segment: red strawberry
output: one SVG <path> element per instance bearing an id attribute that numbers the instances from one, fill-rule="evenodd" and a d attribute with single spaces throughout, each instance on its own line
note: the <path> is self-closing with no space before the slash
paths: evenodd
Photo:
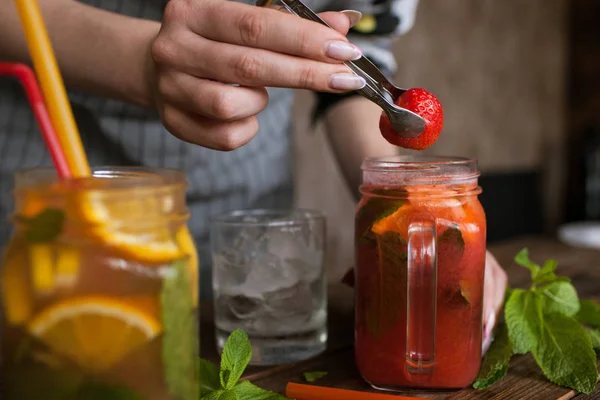
<path id="1" fill-rule="evenodd" d="M 422 134 L 414 138 L 403 138 L 395 133 L 387 116 L 383 113 L 380 119 L 380 129 L 383 136 L 390 143 L 404 148 L 418 150 L 423 150 L 431 146 L 438 139 L 443 127 L 443 112 L 441 104 L 435 96 L 423 89 L 417 88 L 407 90 L 402 96 L 397 99 L 396 104 L 401 107 L 414 112 L 422 117 L 426 122 L 425 130 Z"/>

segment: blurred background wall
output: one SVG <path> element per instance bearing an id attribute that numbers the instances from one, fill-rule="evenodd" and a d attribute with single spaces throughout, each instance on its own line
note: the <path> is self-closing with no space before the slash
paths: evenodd
<path id="1" fill-rule="evenodd" d="M 424 87 L 439 97 L 445 109 L 445 128 L 438 142 L 427 153 L 466 156 L 478 159 L 483 173 L 481 181 L 484 191 L 482 200 L 488 214 L 489 240 L 499 240 L 520 234 L 551 232 L 562 219 L 567 159 L 566 140 L 569 9 L 567 0 L 421 0 L 414 29 L 396 41 L 395 51 L 399 66 L 396 82 L 402 87 Z M 353 262 L 353 215 L 355 203 L 340 174 L 321 126 L 315 131 L 310 129 L 308 115 L 313 100 L 310 93 L 300 92 L 297 97 L 295 139 L 297 206 L 322 209 L 327 213 L 329 225 L 329 262 L 332 278 L 337 279 Z M 378 126 L 373 126 L 373 135 L 379 135 Z"/>

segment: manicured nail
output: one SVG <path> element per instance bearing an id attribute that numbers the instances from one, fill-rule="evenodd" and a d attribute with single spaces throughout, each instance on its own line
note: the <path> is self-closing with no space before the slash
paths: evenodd
<path id="1" fill-rule="evenodd" d="M 331 41 L 326 44 L 325 53 L 327 56 L 341 61 L 355 60 L 359 59 L 363 55 L 360 49 L 354 45 L 350 43 L 342 41 Z"/>
<path id="2" fill-rule="evenodd" d="M 493 340 L 493 336 L 490 336 L 482 340 L 482 356 L 485 355 L 489 348 Z"/>
<path id="3" fill-rule="evenodd" d="M 340 12 L 344 14 L 349 18 L 350 27 L 354 27 L 361 19 L 362 17 L 362 13 L 358 11 L 354 10 L 344 10 Z"/>
<path id="4" fill-rule="evenodd" d="M 347 73 L 339 73 L 331 76 L 329 80 L 329 84 L 332 89 L 339 90 L 349 91 L 362 89 L 366 84 L 365 79 L 356 75 Z"/>
<path id="5" fill-rule="evenodd" d="M 488 318 L 486 325 L 485 324 L 484 338 L 488 338 L 491 334 L 493 330 L 495 323 L 495 314 L 493 311 Z"/>

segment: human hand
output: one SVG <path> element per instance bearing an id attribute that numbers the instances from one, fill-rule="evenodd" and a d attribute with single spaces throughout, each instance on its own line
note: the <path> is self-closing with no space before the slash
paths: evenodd
<path id="1" fill-rule="evenodd" d="M 257 115 L 267 106 L 268 98 L 266 87 L 282 87 L 306 89 L 316 91 L 341 92 L 358 89 L 364 86 L 364 79 L 353 74 L 341 62 L 360 57 L 360 50 L 348 42 L 345 36 L 351 24 L 350 17 L 344 13 L 330 12 L 319 15 L 336 30 L 321 25 L 275 9 L 255 7 L 239 3 L 219 0 L 171 0 L 166 7 L 161 28 L 151 47 L 151 59 L 148 70 L 148 80 L 153 89 L 155 104 L 167 129 L 180 139 L 218 150 L 233 150 L 245 144 L 253 138 L 258 129 Z"/>
<path id="2" fill-rule="evenodd" d="M 508 282 L 506 273 L 492 254 L 488 251 L 486 254 L 485 273 L 483 307 L 483 352 L 486 352 L 493 339 L 492 333 L 502 309 Z"/>

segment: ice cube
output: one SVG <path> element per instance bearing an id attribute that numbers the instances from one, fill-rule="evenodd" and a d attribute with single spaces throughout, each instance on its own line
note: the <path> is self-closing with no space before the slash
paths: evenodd
<path id="1" fill-rule="evenodd" d="M 263 299 L 259 298 L 248 297 L 241 295 L 237 295 L 235 296 L 222 296 L 220 299 L 225 306 L 236 318 L 243 320 L 258 317 L 264 304 Z"/>
<path id="2" fill-rule="evenodd" d="M 264 227 L 255 227 L 251 228 L 245 228 L 236 236 L 230 245 L 229 250 L 232 255 L 235 255 L 235 262 L 242 263 L 246 263 L 258 254 L 267 250 L 266 246 L 267 244 L 267 239 L 265 235 L 266 231 Z"/>
<path id="3" fill-rule="evenodd" d="M 312 291 L 309 284 L 304 282 L 298 282 L 294 286 L 265 294 L 265 306 L 270 315 L 278 319 L 296 315 L 302 318 L 309 318 L 313 305 Z"/>
<path id="4" fill-rule="evenodd" d="M 251 260 L 249 267 L 249 272 L 246 280 L 241 287 L 243 294 L 250 297 L 261 297 L 264 293 L 276 291 L 294 286 L 300 280 L 294 268 L 287 263 L 283 263 L 281 259 L 275 255 L 270 253 L 263 253 Z"/>
<path id="5" fill-rule="evenodd" d="M 307 251 L 308 245 L 302 232 L 302 226 L 278 226 L 276 227 L 270 227 L 268 235 L 268 250 L 269 252 L 278 256 L 282 259 L 287 258 L 300 258 Z"/>
<path id="6" fill-rule="evenodd" d="M 220 290 L 224 293 L 232 295 L 239 294 L 239 290 L 234 289 L 245 282 L 247 274 L 247 269 L 242 262 L 231 261 L 237 259 L 236 255 L 232 256 L 226 253 L 213 254 L 213 280 L 215 288 L 218 292 Z"/>
<path id="7" fill-rule="evenodd" d="M 282 262 L 288 265 L 295 270 L 301 281 L 311 283 L 320 278 L 323 272 L 322 264 L 323 262 L 323 256 L 322 252 L 311 253 L 305 254 L 303 258 L 287 258 Z"/>

